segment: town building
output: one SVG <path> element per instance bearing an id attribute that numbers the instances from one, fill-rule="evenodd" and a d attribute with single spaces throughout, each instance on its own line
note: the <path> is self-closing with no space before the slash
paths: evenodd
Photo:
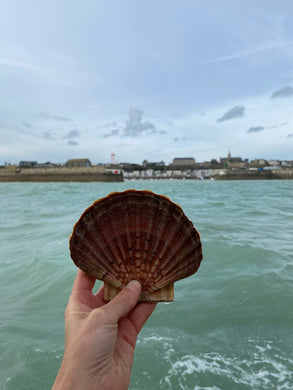
<path id="1" fill-rule="evenodd" d="M 263 167 L 268 165 L 268 162 L 266 160 L 262 159 L 254 159 L 249 162 L 249 166 L 250 168 L 253 167 L 260 168 L 258 167 Z"/>
<path id="2" fill-rule="evenodd" d="M 241 157 L 233 157 L 231 156 L 231 152 L 229 151 L 227 158 L 220 158 L 220 166 L 222 166 L 224 168 L 245 168 L 246 166 L 246 162 L 248 161 L 243 161 Z"/>
<path id="3" fill-rule="evenodd" d="M 69 168 L 86 167 L 91 167 L 91 163 L 89 159 L 70 159 L 66 162 L 65 166 Z"/>
<path id="4" fill-rule="evenodd" d="M 194 158 L 192 157 L 187 157 L 183 158 L 174 158 L 172 162 L 173 163 L 169 166 L 173 168 L 172 169 L 180 168 L 183 169 L 191 169 L 196 167 L 196 163 Z"/>
<path id="5" fill-rule="evenodd" d="M 36 161 L 20 161 L 19 163 L 19 167 L 30 167 L 37 166 L 38 164 L 38 162 Z"/>
<path id="6" fill-rule="evenodd" d="M 150 162 L 146 160 L 145 160 L 142 162 L 142 166 L 146 168 L 150 168 L 165 167 L 165 163 L 164 161 L 156 162 Z"/>

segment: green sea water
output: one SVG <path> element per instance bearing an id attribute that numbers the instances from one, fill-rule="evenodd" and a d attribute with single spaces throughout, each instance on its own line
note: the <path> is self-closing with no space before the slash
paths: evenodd
<path id="1" fill-rule="evenodd" d="M 175 284 L 175 303 L 159 304 L 138 338 L 130 390 L 168 389 L 201 390 L 278 390 L 293 389 L 293 181 L 142 181 L 121 183 L 0 183 L 0 390 L 50 389 L 61 364 L 64 341 L 64 311 L 76 273 L 76 268 L 69 257 L 68 241 L 73 225 L 84 210 L 95 200 L 113 191 L 120 191 L 128 188 L 147 189 L 167 196 L 180 205 L 201 234 L 204 259 L 197 274 Z"/>

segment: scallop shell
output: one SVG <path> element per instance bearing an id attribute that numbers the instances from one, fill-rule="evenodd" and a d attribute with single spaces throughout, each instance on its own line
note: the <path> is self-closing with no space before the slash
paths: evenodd
<path id="1" fill-rule="evenodd" d="M 141 301 L 172 301 L 174 297 L 173 286 L 174 282 L 191 275 L 197 271 L 202 259 L 202 248 L 199 234 L 191 222 L 185 215 L 181 207 L 164 196 L 148 191 L 127 190 L 123 192 L 114 192 L 103 198 L 94 202 L 90 207 L 86 209 L 74 227 L 70 240 L 70 250 L 72 259 L 76 265 L 86 273 L 105 282 L 105 299 L 110 299 L 131 280 L 135 279 L 141 282 L 142 288 Z"/>

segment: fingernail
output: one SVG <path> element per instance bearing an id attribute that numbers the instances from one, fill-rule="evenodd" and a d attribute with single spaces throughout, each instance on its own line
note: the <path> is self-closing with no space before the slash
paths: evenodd
<path id="1" fill-rule="evenodd" d="M 130 289 L 131 291 L 135 291 L 135 292 L 141 289 L 141 285 L 139 281 L 135 280 L 133 280 L 129 282 L 126 287 Z"/>

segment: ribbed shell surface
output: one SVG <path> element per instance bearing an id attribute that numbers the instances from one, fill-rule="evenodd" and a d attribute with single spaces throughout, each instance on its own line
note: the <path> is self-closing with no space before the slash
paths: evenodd
<path id="1" fill-rule="evenodd" d="M 74 227 L 70 240 L 70 248 L 71 256 L 75 264 L 86 273 L 115 287 L 122 288 L 131 280 L 135 279 L 141 282 L 143 291 L 152 292 L 160 289 L 178 280 L 186 277 L 196 272 L 202 259 L 202 248 L 199 234 L 193 226 L 192 222 L 186 217 L 182 209 L 166 197 L 147 191 L 128 190 L 123 192 L 115 192 L 93 203 L 82 215 Z"/>

